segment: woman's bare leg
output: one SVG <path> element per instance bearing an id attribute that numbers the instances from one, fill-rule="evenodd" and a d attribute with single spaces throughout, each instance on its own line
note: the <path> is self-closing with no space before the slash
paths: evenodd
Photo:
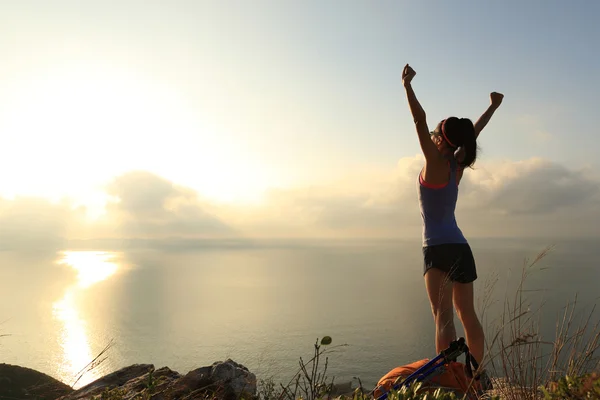
<path id="1" fill-rule="evenodd" d="M 425 273 L 425 282 L 436 326 L 436 350 L 438 353 L 448 347 L 452 341 L 456 340 L 456 332 L 454 324 L 453 305 L 453 283 L 449 280 L 448 275 L 444 272 L 433 268 Z"/>
<path id="2" fill-rule="evenodd" d="M 470 352 L 478 363 L 482 362 L 484 354 L 484 334 L 482 326 L 479 320 L 474 307 L 474 295 L 473 282 L 465 284 L 459 283 L 454 283 L 453 294 L 454 305 L 456 308 L 457 314 L 465 330 L 466 341 Z"/>

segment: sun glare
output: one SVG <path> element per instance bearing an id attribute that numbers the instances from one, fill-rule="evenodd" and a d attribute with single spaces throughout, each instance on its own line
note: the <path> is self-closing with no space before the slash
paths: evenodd
<path id="1" fill-rule="evenodd" d="M 84 289 L 98 282 L 105 280 L 116 272 L 118 268 L 117 264 L 112 261 L 114 256 L 110 253 L 96 252 L 65 252 L 62 262 L 76 270 L 78 274 L 78 287 Z"/>
<path id="2" fill-rule="evenodd" d="M 68 290 L 62 299 L 54 303 L 53 307 L 54 315 L 63 325 L 63 330 L 61 346 L 63 350 L 63 363 L 60 373 L 62 379 L 66 382 L 74 382 L 77 376 L 89 362 L 93 359 L 85 327 L 85 322 L 79 315 L 74 297 L 74 290 Z M 93 372 L 87 376 L 83 376 L 78 384 L 83 385 L 92 381 L 98 377 Z"/>
<path id="3" fill-rule="evenodd" d="M 80 315 L 77 303 L 77 296 L 85 296 L 85 290 L 96 283 L 106 280 L 117 271 L 118 266 L 113 260 L 114 256 L 110 253 L 96 252 L 65 252 L 59 263 L 70 266 L 77 271 L 77 284 L 67 289 L 63 298 L 53 303 L 53 310 L 55 318 L 62 323 L 63 327 L 60 344 L 63 350 L 63 364 L 59 373 L 64 382 L 73 382 L 85 367 L 92 361 L 93 357 L 86 328 L 86 322 Z M 77 386 L 80 387 L 98 378 L 98 373 L 93 370 L 83 375 Z"/>
<path id="4" fill-rule="evenodd" d="M 250 154 L 213 126 L 193 99 L 185 94 L 185 88 L 119 66 L 88 62 L 72 62 L 45 68 L 36 76 L 29 76 L 11 87 L 11 92 L 0 95 L 9 100 L 0 112 L 0 129 L 10 140 L 6 149 L 6 156 L 0 160 L 0 168 L 11 169 L 11 173 L 0 177 L 0 190 L 3 195 L 32 195 L 55 199 L 65 196 L 85 205 L 95 214 L 99 214 L 98 191 L 114 177 L 132 170 L 146 170 L 182 185 L 194 188 L 204 196 L 216 200 L 254 199 L 263 191 L 273 174 Z M 88 204 L 94 196 L 94 204 Z"/>

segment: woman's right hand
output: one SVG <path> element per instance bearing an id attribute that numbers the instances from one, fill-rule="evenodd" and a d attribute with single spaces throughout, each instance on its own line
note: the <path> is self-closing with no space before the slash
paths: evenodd
<path id="1" fill-rule="evenodd" d="M 491 104 L 494 108 L 498 108 L 501 105 L 504 95 L 500 93 L 496 92 L 492 92 L 490 95 L 490 98 Z"/>
<path id="2" fill-rule="evenodd" d="M 406 64 L 402 73 L 402 81 L 404 86 L 410 85 L 410 84 L 416 73 L 413 68 L 408 65 L 410 64 Z"/>

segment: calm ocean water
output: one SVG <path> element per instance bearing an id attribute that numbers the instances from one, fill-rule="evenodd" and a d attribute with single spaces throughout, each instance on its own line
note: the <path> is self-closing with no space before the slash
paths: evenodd
<path id="1" fill-rule="evenodd" d="M 423 283 L 421 251 L 418 242 L 393 242 L 362 244 L 356 242 L 289 246 L 285 245 L 189 250 L 68 251 L 59 253 L 28 255 L 11 252 L 0 253 L 0 334 L 11 335 L 0 338 L 0 361 L 35 368 L 71 384 L 79 371 L 113 339 L 106 361 L 79 381 L 79 386 L 113 370 L 135 363 L 153 363 L 156 367 L 167 366 L 182 373 L 229 357 L 243 364 L 260 377 L 287 382 L 297 370 L 299 357 L 310 359 L 315 340 L 325 335 L 333 336 L 333 345 L 347 344 L 329 355 L 329 373 L 339 382 L 359 377 L 366 386 L 371 386 L 390 369 L 398 365 L 435 356 L 433 322 Z M 479 271 L 476 292 L 478 304 L 483 303 L 485 283 L 497 278 L 485 322 L 489 331 L 493 330 L 506 293 L 513 295 L 525 260 L 533 258 L 549 244 L 557 245 L 533 270 L 526 288 L 542 290 L 529 292 L 533 302 L 546 301 L 542 311 L 542 333 L 548 340 L 553 337 L 557 313 L 577 294 L 581 310 L 586 311 L 598 300 L 597 283 L 600 277 L 600 248 L 596 242 L 471 240 Z"/>

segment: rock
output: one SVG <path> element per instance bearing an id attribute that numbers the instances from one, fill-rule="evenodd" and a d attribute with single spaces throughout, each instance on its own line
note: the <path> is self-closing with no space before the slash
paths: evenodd
<path id="1" fill-rule="evenodd" d="M 336 397 L 341 396 L 347 396 L 351 397 L 354 392 L 352 388 L 352 383 L 353 382 L 350 381 L 346 382 L 333 384 L 330 396 Z"/>
<path id="2" fill-rule="evenodd" d="M 213 384 L 213 381 L 210 376 L 211 375 L 212 367 L 203 367 L 189 372 L 183 377 L 178 380 L 168 389 L 168 393 L 175 398 L 179 398 L 187 396 L 196 391 L 207 387 Z"/>
<path id="3" fill-rule="evenodd" d="M 128 382 L 146 374 L 154 370 L 154 366 L 150 364 L 136 364 L 123 368 L 107 375 L 65 396 L 61 397 L 60 400 L 77 400 L 90 399 L 95 395 L 99 395 L 104 391 L 113 389 L 124 385 Z"/>
<path id="4" fill-rule="evenodd" d="M 132 397 L 142 394 L 147 394 L 151 395 L 155 393 L 160 393 L 164 391 L 174 383 L 174 382 L 182 377 L 178 372 L 173 371 L 167 367 L 164 367 L 157 370 L 149 372 L 139 377 L 132 379 L 120 387 L 121 391 L 126 394 L 125 398 Z"/>
<path id="5" fill-rule="evenodd" d="M 493 385 L 493 389 L 487 391 L 481 399 L 489 399 L 494 397 L 507 398 L 517 398 L 521 399 L 532 398 L 539 396 L 539 398 L 544 398 L 541 392 L 538 388 L 532 387 L 523 387 L 515 383 L 511 383 L 509 379 L 505 378 L 491 378 Z"/>
<path id="6" fill-rule="evenodd" d="M 230 359 L 229 359 L 224 362 L 218 362 L 213 364 L 211 374 L 212 377 L 215 382 L 224 382 L 232 389 L 237 399 L 243 394 L 247 394 L 253 396 L 256 394 L 257 386 L 256 376 L 245 367 L 242 365 L 237 363 Z"/>
<path id="7" fill-rule="evenodd" d="M 257 386 L 255 375 L 242 365 L 230 359 L 223 362 L 218 362 L 214 363 L 210 366 L 204 367 L 191 371 L 172 385 L 166 392 L 167 396 L 174 399 L 184 399 L 188 400 L 205 398 L 207 393 L 221 399 L 237 399 L 243 396 L 251 397 L 256 395 Z"/>
<path id="8" fill-rule="evenodd" d="M 113 372 L 75 391 L 67 385 L 39 372 L 21 367 L 0 365 L 0 399 L 7 398 L 19 400 L 23 399 L 50 400 L 93 400 L 105 395 L 116 400 L 136 400 L 140 398 L 150 400 L 190 400 L 211 398 L 215 399 L 232 400 L 243 398 L 255 398 L 257 390 L 257 383 L 255 375 L 242 365 L 228 358 L 226 361 L 220 362 L 191 371 L 184 376 L 166 367 L 155 370 L 152 364 L 136 364 Z"/>
<path id="9" fill-rule="evenodd" d="M 207 395 L 215 399 L 234 400 L 243 397 L 254 397 L 256 393 L 256 377 L 244 366 L 229 359 L 223 362 L 219 362 L 191 371 L 184 376 L 166 367 L 157 370 L 151 365 L 134 365 L 117 371 L 105 376 L 66 396 L 64 396 L 59 400 L 91 400 L 109 391 L 112 398 L 122 400 L 132 400 L 141 398 L 152 400 L 168 400 L 183 399 L 187 400 L 206 399 Z"/>
<path id="10" fill-rule="evenodd" d="M 73 392 L 72 388 L 65 384 L 45 374 L 31 369 L 13 365 L 5 364 L 0 364 L 0 399 L 28 399 L 53 400 Z"/>

